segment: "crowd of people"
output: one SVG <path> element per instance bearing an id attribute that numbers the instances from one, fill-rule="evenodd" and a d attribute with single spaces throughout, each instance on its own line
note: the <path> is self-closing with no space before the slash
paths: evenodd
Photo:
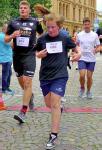
<path id="1" fill-rule="evenodd" d="M 40 85 L 46 106 L 51 109 L 51 132 L 48 141 L 46 145 L 46 149 L 51 149 L 55 147 L 55 142 L 58 136 L 61 116 L 63 109 L 61 106 L 61 98 L 64 97 L 67 82 L 69 77 L 68 72 L 68 53 L 70 49 L 72 50 L 71 55 L 71 62 L 78 62 L 79 77 L 80 83 L 79 97 L 82 99 L 85 91 L 85 81 L 87 76 L 87 90 L 86 95 L 88 99 L 92 99 L 92 94 L 91 90 L 92 84 L 92 76 L 95 68 L 96 58 L 95 54 L 100 51 L 100 41 L 102 45 L 102 34 L 100 30 L 96 33 L 91 30 L 91 22 L 89 18 L 83 18 L 83 30 L 77 34 L 74 40 L 70 38 L 68 32 L 63 29 L 63 24 L 62 17 L 58 16 L 53 13 L 48 11 L 48 15 L 43 15 L 44 20 L 44 24 L 46 28 L 46 31 L 43 30 L 42 26 L 39 22 L 38 19 L 30 16 L 30 4 L 26 1 L 22 0 L 19 5 L 19 9 L 20 17 L 10 21 L 8 25 L 3 26 L 2 32 L 0 34 L 0 62 L 3 68 L 2 71 L 2 93 L 13 92 L 10 88 L 11 67 L 13 61 L 13 67 L 17 77 L 19 84 L 24 92 L 23 91 L 22 103 L 22 107 L 18 115 L 14 115 L 14 119 L 20 123 L 24 123 L 28 107 L 32 111 L 34 107 L 34 94 L 32 90 L 32 80 L 35 72 L 36 66 L 36 56 L 41 60 L 41 64 L 39 74 Z M 38 39 L 36 39 L 36 32 L 39 34 Z"/>

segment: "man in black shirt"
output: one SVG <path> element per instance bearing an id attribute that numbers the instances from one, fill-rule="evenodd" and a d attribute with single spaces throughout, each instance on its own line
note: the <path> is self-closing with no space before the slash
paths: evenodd
<path id="1" fill-rule="evenodd" d="M 60 17 L 56 17 L 54 14 L 50 14 L 45 18 L 46 22 L 46 25 L 48 32 L 38 39 L 36 47 L 37 53 L 36 51 L 36 56 L 41 59 L 40 78 L 40 84 L 44 97 L 45 102 L 47 107 L 51 108 L 52 120 L 51 128 L 51 132 L 48 143 L 47 142 L 46 149 L 51 149 L 55 147 L 55 141 L 57 138 L 57 136 L 59 128 L 61 113 L 60 104 L 61 106 L 61 97 L 63 97 L 64 96 L 66 84 L 68 79 L 67 64 L 67 57 L 68 49 L 72 49 L 77 52 L 73 52 L 72 55 L 72 60 L 75 61 L 79 59 L 81 54 L 79 48 L 76 48 L 76 46 L 72 41 L 72 40 L 68 38 L 68 36 L 63 35 L 65 34 L 60 33 Z"/>
<path id="2" fill-rule="evenodd" d="M 102 54 L 102 28 L 99 28 L 96 33 L 97 33 L 100 41 L 100 54 Z"/>
<path id="3" fill-rule="evenodd" d="M 36 63 L 35 57 L 34 46 L 36 42 L 36 31 L 40 34 L 44 33 L 43 32 L 42 26 L 39 23 L 36 18 L 30 17 L 30 4 L 26 1 L 21 1 L 19 5 L 19 9 L 20 17 L 16 19 L 11 21 L 8 26 L 8 29 L 5 38 L 5 42 L 10 42 L 13 38 L 13 61 L 14 69 L 18 78 L 19 83 L 23 90 L 24 90 L 23 101 L 23 105 L 21 110 L 19 114 L 14 116 L 14 119 L 18 120 L 20 123 L 24 123 L 25 121 L 25 115 L 27 111 L 27 109 L 29 104 L 29 108 L 32 110 L 34 105 L 33 101 L 32 86 L 32 78 L 34 75 Z"/>

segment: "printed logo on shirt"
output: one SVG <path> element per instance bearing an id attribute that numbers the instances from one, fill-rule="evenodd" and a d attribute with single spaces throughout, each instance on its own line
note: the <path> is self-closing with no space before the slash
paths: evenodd
<path id="1" fill-rule="evenodd" d="M 30 26 L 33 26 L 35 24 L 33 23 L 29 23 Z"/>
<path id="2" fill-rule="evenodd" d="M 56 88 L 56 91 L 61 92 L 63 91 L 62 88 Z"/>

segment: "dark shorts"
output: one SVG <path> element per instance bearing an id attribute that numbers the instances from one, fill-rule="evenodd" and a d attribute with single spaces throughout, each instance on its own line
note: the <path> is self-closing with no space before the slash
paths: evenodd
<path id="1" fill-rule="evenodd" d="M 52 80 L 48 81 L 50 80 L 40 81 L 40 86 L 42 90 L 43 95 L 45 96 L 50 92 L 52 92 L 62 97 L 64 96 L 65 92 L 66 85 L 68 78 L 61 78 Z"/>
<path id="2" fill-rule="evenodd" d="M 78 69 L 80 70 L 85 69 L 90 71 L 94 71 L 95 66 L 95 62 L 86 62 L 81 60 L 79 61 L 78 62 Z"/>
<path id="3" fill-rule="evenodd" d="M 34 55 L 31 55 L 27 56 L 14 56 L 13 59 L 13 66 L 16 73 L 16 76 L 19 77 L 24 75 L 25 76 L 33 77 L 34 75 L 36 64 L 35 56 Z"/>

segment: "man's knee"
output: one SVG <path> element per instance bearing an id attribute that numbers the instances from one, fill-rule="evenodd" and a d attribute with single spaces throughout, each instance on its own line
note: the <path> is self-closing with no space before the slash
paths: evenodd
<path id="1" fill-rule="evenodd" d="M 59 109 L 60 107 L 60 103 L 58 102 L 54 103 L 51 103 L 51 108 L 54 109 Z"/>
<path id="2" fill-rule="evenodd" d="M 23 76 L 25 77 L 23 77 L 24 87 L 25 89 L 30 88 L 32 85 L 32 79 L 28 77 Z"/>

